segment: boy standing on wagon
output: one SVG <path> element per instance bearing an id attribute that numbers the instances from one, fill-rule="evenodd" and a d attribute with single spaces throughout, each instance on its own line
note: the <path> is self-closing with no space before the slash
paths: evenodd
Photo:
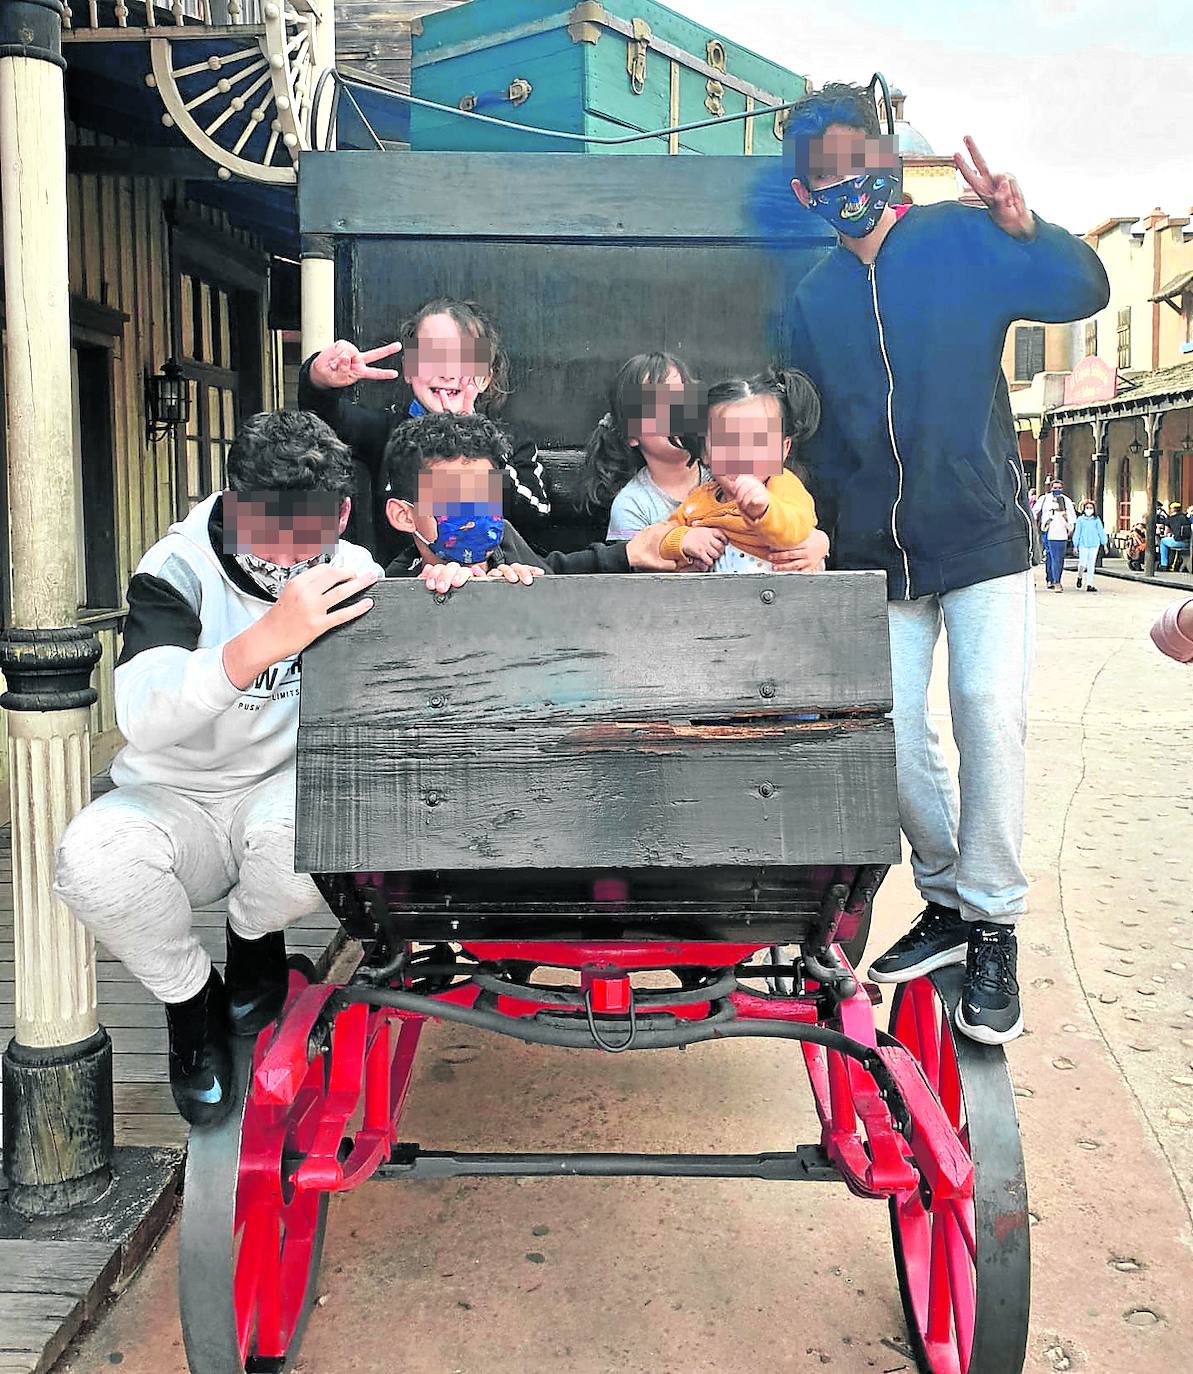
<path id="1" fill-rule="evenodd" d="M 1026 909 L 1028 885 L 1022 866 L 1027 692 L 1034 642 L 1032 518 L 1000 361 L 1007 327 L 1018 318 L 1055 323 L 1085 318 L 1106 306 L 1110 286 L 1097 256 L 1082 241 L 1031 214 L 1013 176 L 991 173 L 970 139 L 973 167 L 958 154 L 957 166 L 986 209 L 949 202 L 895 212 L 899 180 L 897 152 L 881 139 L 876 109 L 862 88 L 831 84 L 793 108 L 786 137 L 794 197 L 836 229 L 840 244 L 802 279 L 792 306 L 791 362 L 808 373 L 823 397 L 823 424 L 804 454 L 838 569 L 880 569 L 887 572 L 900 813 L 925 909 L 913 929 L 871 966 L 876 981 L 905 982 L 944 965 L 966 962 L 964 985 L 956 1016 L 959 1030 L 987 1044 L 1009 1040 L 1022 1032 L 1014 925 Z M 959 788 L 947 770 L 927 703 L 934 649 L 943 625 L 948 639 L 951 721 L 961 760 Z"/>

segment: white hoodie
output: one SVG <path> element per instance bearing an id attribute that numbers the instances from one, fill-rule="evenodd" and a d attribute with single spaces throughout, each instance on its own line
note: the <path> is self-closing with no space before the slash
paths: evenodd
<path id="1" fill-rule="evenodd" d="M 127 742 L 110 767 L 115 784 L 158 783 L 185 792 L 209 796 L 240 791 L 293 764 L 297 734 L 301 654 L 271 667 L 243 692 L 229 681 L 223 665 L 223 646 L 266 614 L 274 603 L 241 574 L 242 587 L 213 547 L 209 526 L 219 494 L 199 504 L 143 557 L 130 584 L 124 646 L 115 671 L 116 719 Z M 355 573 L 381 570 L 365 550 L 341 539 L 331 562 Z"/>

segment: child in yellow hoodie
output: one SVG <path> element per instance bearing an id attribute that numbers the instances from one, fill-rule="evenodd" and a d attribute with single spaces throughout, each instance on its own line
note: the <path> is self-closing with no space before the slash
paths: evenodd
<path id="1" fill-rule="evenodd" d="M 673 527 L 664 537 L 660 549 L 663 558 L 720 572 L 770 571 L 770 552 L 799 546 L 817 528 L 814 501 L 798 476 L 786 466 L 792 450 L 814 434 L 820 419 L 820 399 L 811 381 L 799 371 L 771 369 L 755 378 L 725 381 L 708 389 L 706 431 L 702 440 L 690 440 L 691 461 L 702 460 L 712 479 L 693 490 L 669 519 Z"/>

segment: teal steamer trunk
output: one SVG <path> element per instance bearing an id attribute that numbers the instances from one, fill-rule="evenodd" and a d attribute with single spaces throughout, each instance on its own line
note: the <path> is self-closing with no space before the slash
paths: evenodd
<path id="1" fill-rule="evenodd" d="M 590 2 L 567 6 L 556 0 L 476 0 L 414 23 L 412 93 L 417 97 L 511 121 L 574 134 L 605 138 L 654 130 L 803 98 L 810 88 L 809 80 L 697 24 L 654 0 L 623 0 L 617 7 Z M 675 136 L 613 147 L 547 138 L 414 106 L 411 111 L 410 142 L 415 151 L 489 151 L 738 154 L 777 156 L 781 151 L 781 115 L 734 121 Z"/>

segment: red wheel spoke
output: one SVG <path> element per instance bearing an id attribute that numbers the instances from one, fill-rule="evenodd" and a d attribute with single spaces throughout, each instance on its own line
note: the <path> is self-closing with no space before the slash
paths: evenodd
<path id="1" fill-rule="evenodd" d="M 921 1059 L 921 1052 L 915 1013 L 915 989 L 914 984 L 906 988 L 900 1002 L 892 1030 L 897 1039 L 901 1041 L 915 1058 Z"/>
<path id="2" fill-rule="evenodd" d="M 966 1200 L 960 1201 L 954 1200 L 950 1204 L 957 1229 L 966 1248 L 971 1262 L 976 1264 L 976 1243 L 974 1227 L 973 1204 L 972 1200 Z"/>
<path id="3" fill-rule="evenodd" d="M 926 1340 L 933 1345 L 940 1346 L 951 1342 L 952 1304 L 949 1289 L 949 1276 L 942 1217 L 934 1213 L 931 1217 L 931 1231 Z"/>
<path id="4" fill-rule="evenodd" d="M 957 1211 L 951 1208 L 940 1217 L 944 1232 L 943 1241 L 947 1262 L 953 1318 L 961 1370 L 968 1369 L 972 1348 L 976 1315 L 976 1271 L 958 1221 Z"/>
<path id="5" fill-rule="evenodd" d="M 259 1279 L 257 1289 L 256 1353 L 265 1356 L 277 1356 L 285 1353 L 285 1346 L 281 1341 L 281 1288 L 284 1257 L 280 1240 L 279 1218 L 276 1213 L 269 1213 L 262 1223 L 262 1252 L 265 1268 Z"/>
<path id="6" fill-rule="evenodd" d="M 963 1102 L 959 1072 L 951 1028 L 942 1018 L 939 1046 L 940 1059 L 938 1075 L 939 1094 L 943 1108 L 951 1124 L 960 1131 L 962 1123 Z"/>
<path id="7" fill-rule="evenodd" d="M 280 1323 L 281 1349 L 288 1348 L 302 1315 L 309 1281 L 312 1253 L 315 1242 L 319 1213 L 319 1199 L 315 1196 L 306 1196 L 295 1202 L 287 1211 L 285 1219 L 285 1231 L 280 1279 Z"/>
<path id="8" fill-rule="evenodd" d="M 938 1016 L 938 1000 L 934 987 L 927 978 L 915 980 L 911 988 L 919 1049 L 919 1058 L 929 1085 L 939 1091 L 941 1070 L 941 1038 L 949 1034 Z"/>
<path id="9" fill-rule="evenodd" d="M 250 1340 L 254 1329 L 257 1303 L 257 1286 L 270 1257 L 263 1252 L 263 1232 L 266 1216 L 261 1213 L 249 1214 L 246 1219 L 235 1264 L 233 1292 L 238 1344 L 242 1360 L 247 1358 Z"/>

